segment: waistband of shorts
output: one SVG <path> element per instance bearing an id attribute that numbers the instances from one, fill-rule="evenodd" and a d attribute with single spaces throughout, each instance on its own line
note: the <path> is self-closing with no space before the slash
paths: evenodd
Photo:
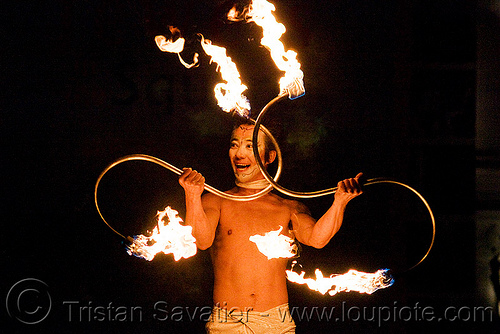
<path id="1" fill-rule="evenodd" d="M 251 308 L 247 307 L 242 309 L 238 307 L 226 308 L 228 307 L 221 307 L 217 305 L 214 305 L 212 309 L 212 313 L 221 313 L 231 315 L 229 314 L 236 313 L 234 312 L 239 313 L 243 312 L 246 314 L 262 316 L 267 314 L 269 315 L 274 314 L 278 314 L 289 309 L 289 302 L 282 304 L 274 307 L 265 311 L 255 311 Z"/>

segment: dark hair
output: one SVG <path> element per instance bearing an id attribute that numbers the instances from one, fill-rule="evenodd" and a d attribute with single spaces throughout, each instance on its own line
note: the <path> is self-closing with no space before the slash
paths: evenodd
<path id="1" fill-rule="evenodd" d="M 264 158 L 265 162 L 269 162 L 270 158 L 270 153 L 271 151 L 275 151 L 274 146 L 269 136 L 260 128 L 259 131 L 262 131 L 264 135 Z M 232 133 L 238 128 L 241 126 L 254 126 L 255 124 L 256 123 L 248 119 L 240 118 L 234 125 L 231 133 Z"/>

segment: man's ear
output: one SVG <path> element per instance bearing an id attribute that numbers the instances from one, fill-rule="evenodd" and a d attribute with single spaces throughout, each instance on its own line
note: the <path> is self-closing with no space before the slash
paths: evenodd
<path id="1" fill-rule="evenodd" d="M 269 158 L 267 163 L 270 164 L 275 160 L 277 153 L 275 150 L 270 150 L 269 153 Z"/>

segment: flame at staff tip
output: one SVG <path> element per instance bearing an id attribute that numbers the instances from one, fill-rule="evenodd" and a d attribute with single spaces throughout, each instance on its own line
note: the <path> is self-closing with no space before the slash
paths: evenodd
<path id="1" fill-rule="evenodd" d="M 305 272 L 303 271 L 299 274 L 291 270 L 286 270 L 287 280 L 300 284 L 305 284 L 312 290 L 320 292 L 323 295 L 328 292 L 330 296 L 332 296 L 343 291 L 347 292 L 354 291 L 361 293 L 371 294 L 377 290 L 391 286 L 394 282 L 393 278 L 388 273 L 388 269 L 381 269 L 374 273 L 369 273 L 361 272 L 351 269 L 346 273 L 341 275 L 333 274 L 329 277 L 324 277 L 320 269 L 316 269 L 315 272 L 316 278 L 304 278 Z"/>
<path id="2" fill-rule="evenodd" d="M 298 248 L 293 239 L 287 236 L 280 234 L 283 228 L 282 226 L 277 230 L 268 232 L 263 235 L 254 235 L 249 238 L 250 241 L 255 242 L 260 252 L 267 256 L 268 259 L 277 258 L 290 258 L 296 256 L 298 252 Z"/>
<path id="3" fill-rule="evenodd" d="M 305 92 L 303 81 L 303 73 L 300 69 L 300 64 L 296 59 L 297 53 L 291 50 L 286 51 L 284 46 L 280 39 L 282 35 L 287 31 L 283 24 L 277 22 L 272 12 L 275 11 L 274 5 L 265 0 L 253 0 L 247 8 L 240 12 L 234 6 L 227 15 L 228 20 L 235 21 L 245 20 L 249 22 L 252 21 L 263 28 L 263 37 L 260 43 L 269 50 L 272 58 L 278 68 L 286 74 L 279 80 L 280 90 L 280 95 L 288 93 L 290 99 L 294 99 L 302 96 Z"/>
<path id="4" fill-rule="evenodd" d="M 150 236 L 138 235 L 128 239 L 132 242 L 127 246 L 127 253 L 144 259 L 148 261 L 152 261 L 156 254 L 162 252 L 165 254 L 173 254 L 175 261 L 177 261 L 181 258 L 188 258 L 195 255 L 197 251 L 196 240 L 192 234 L 192 226 L 181 226 L 182 219 L 178 216 L 178 212 L 167 206 L 164 211 L 158 211 L 157 217 L 158 217 L 157 225 Z M 164 220 L 166 215 L 168 219 L 167 223 Z"/>
<path id="5" fill-rule="evenodd" d="M 184 61 L 180 54 L 184 49 L 185 39 L 180 36 L 180 30 L 172 26 L 168 26 L 172 36 L 169 40 L 165 36 L 159 35 L 155 37 L 155 41 L 159 49 L 164 52 L 176 53 L 180 61 L 186 68 L 190 68 L 198 66 L 198 56 L 199 56 L 196 52 L 193 57 L 193 63 L 190 64 Z M 174 37 L 178 38 L 174 41 L 173 42 Z"/>
<path id="6" fill-rule="evenodd" d="M 214 62 L 217 63 L 217 71 L 219 71 L 225 83 L 218 83 L 214 88 L 215 96 L 220 107 L 226 112 L 230 112 L 235 111 L 242 116 L 248 118 L 250 114 L 250 103 L 243 93 L 247 88 L 240 80 L 240 75 L 234 62 L 226 54 L 226 49 L 215 45 L 209 40 L 205 39 L 200 33 L 199 35 L 201 38 L 201 44 L 205 53 L 211 57 L 210 62 Z"/>

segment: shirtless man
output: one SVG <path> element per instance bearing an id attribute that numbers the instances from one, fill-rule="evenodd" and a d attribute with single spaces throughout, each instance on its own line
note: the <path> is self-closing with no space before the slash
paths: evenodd
<path id="1" fill-rule="evenodd" d="M 201 174 L 186 167 L 178 182 L 184 187 L 186 202 L 186 224 L 193 226 L 193 234 L 197 241 L 197 247 L 203 250 L 210 247 L 214 271 L 214 289 L 213 300 L 217 310 L 226 310 L 225 317 L 214 319 L 206 324 L 208 333 L 235 332 L 239 326 L 248 326 L 255 332 L 272 333 L 271 328 L 279 333 L 294 333 L 295 324 L 291 321 L 283 322 L 282 309 L 287 308 L 288 298 L 285 272 L 288 259 L 267 259 L 249 239 L 251 235 L 263 235 L 267 232 L 283 227 L 282 234 L 295 238 L 301 243 L 317 248 L 323 248 L 340 228 L 347 203 L 362 193 L 359 181 L 361 172 L 356 177 L 340 181 L 331 208 L 317 221 L 311 217 L 307 208 L 299 202 L 282 198 L 272 193 L 251 201 L 240 202 L 225 199 L 210 193 L 203 194 L 205 179 Z M 237 195 L 250 195 L 266 187 L 267 183 L 259 169 L 252 150 L 253 124 L 243 124 L 234 129 L 230 142 L 229 157 L 236 179 L 237 186 L 226 193 Z M 266 145 L 265 134 L 260 130 L 258 141 L 260 157 L 266 166 L 273 162 L 277 153 Z M 282 321 L 273 323 L 270 314 L 278 311 Z M 228 313 L 238 315 L 234 322 L 227 318 Z M 251 318 L 257 323 L 264 322 L 253 327 L 249 312 L 257 317 Z"/>

